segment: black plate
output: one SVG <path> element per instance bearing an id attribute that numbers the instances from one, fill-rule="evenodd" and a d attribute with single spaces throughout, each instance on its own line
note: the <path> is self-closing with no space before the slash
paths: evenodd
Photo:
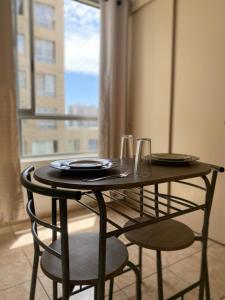
<path id="1" fill-rule="evenodd" d="M 180 166 L 187 165 L 196 161 L 199 160 L 199 157 L 191 155 L 185 155 L 185 158 L 181 159 L 181 155 L 178 159 L 173 158 L 171 159 L 163 159 L 159 157 L 158 158 L 156 153 L 155 157 L 153 153 L 152 158 L 152 163 L 158 165 L 163 165 L 176 166 Z"/>
<path id="2" fill-rule="evenodd" d="M 57 160 L 59 161 L 55 161 L 51 162 L 49 166 L 56 169 L 66 172 L 73 173 L 82 173 L 86 172 L 90 173 L 95 173 L 113 169 L 114 168 L 118 166 L 119 165 L 113 162 L 109 160 L 107 164 L 105 164 L 103 163 L 101 167 L 89 167 L 91 168 L 85 167 L 80 168 L 70 167 L 70 162 L 75 160 Z M 89 161 L 91 160 L 89 159 L 88 159 Z M 96 158 L 95 162 L 97 160 Z"/>

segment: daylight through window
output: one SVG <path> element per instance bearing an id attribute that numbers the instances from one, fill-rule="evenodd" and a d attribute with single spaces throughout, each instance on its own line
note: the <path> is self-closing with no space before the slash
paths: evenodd
<path id="1" fill-rule="evenodd" d="M 99 87 L 99 55 L 100 33 L 100 12 L 96 5 L 96 1 L 93 1 L 93 6 L 85 4 L 81 1 L 67 0 L 54 1 L 44 0 L 17 0 L 17 29 L 18 73 L 19 103 L 18 108 L 21 153 L 21 157 L 64 154 L 83 155 L 97 155 L 98 149 L 98 109 Z M 32 4 L 33 14 L 29 14 L 31 6 Z"/>

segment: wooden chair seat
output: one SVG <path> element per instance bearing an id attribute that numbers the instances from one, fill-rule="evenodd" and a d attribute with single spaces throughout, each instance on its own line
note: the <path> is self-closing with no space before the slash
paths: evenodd
<path id="1" fill-rule="evenodd" d="M 125 235 L 128 240 L 142 247 L 154 250 L 163 251 L 171 251 L 176 250 L 183 249 L 189 246 L 193 243 L 195 238 L 192 230 L 186 225 L 178 221 L 171 219 L 163 221 L 143 227 L 142 228 L 127 232 Z M 140 217 L 135 220 L 142 221 L 146 221 L 146 218 Z M 134 222 L 128 221 L 125 225 L 126 226 L 130 225 Z"/>
<path id="2" fill-rule="evenodd" d="M 98 233 L 83 233 L 79 234 L 74 234 L 69 237 L 69 252 L 70 274 L 70 285 L 96 285 L 98 280 L 98 259 L 99 237 Z M 106 254 L 106 280 L 120 273 L 128 261 L 128 252 L 125 245 L 121 241 L 114 237 L 107 239 Z M 61 260 L 46 251 L 43 252 L 41 259 L 41 267 L 44 273 L 50 278 L 58 282 L 62 282 Z M 51 244 L 51 248 L 59 252 L 60 254 L 61 244 L 61 240 L 59 239 Z"/>

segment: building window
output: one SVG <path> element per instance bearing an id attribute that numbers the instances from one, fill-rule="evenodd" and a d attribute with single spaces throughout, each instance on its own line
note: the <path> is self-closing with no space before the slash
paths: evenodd
<path id="1" fill-rule="evenodd" d="M 18 54 L 24 54 L 25 50 L 25 38 L 23 34 L 18 34 L 17 37 L 17 48 Z"/>
<path id="2" fill-rule="evenodd" d="M 56 95 L 56 77 L 55 75 L 45 74 L 37 74 L 36 77 L 36 90 L 37 96 L 42 97 L 55 97 Z"/>
<path id="3" fill-rule="evenodd" d="M 97 152 L 97 140 L 95 139 L 89 139 L 88 142 L 88 151 L 93 152 Z"/>
<path id="4" fill-rule="evenodd" d="M 54 7 L 41 3 L 35 3 L 34 8 L 34 14 L 35 22 L 38 26 L 51 29 L 54 27 Z"/>
<path id="5" fill-rule="evenodd" d="M 51 141 L 33 141 L 31 145 L 32 150 L 31 148 L 32 155 L 35 155 L 56 153 L 58 149 L 57 141 L 55 140 Z"/>
<path id="6" fill-rule="evenodd" d="M 35 42 L 35 57 L 38 62 L 45 63 L 54 63 L 55 59 L 55 45 L 53 41 L 51 41 L 40 39 L 36 39 Z"/>
<path id="7" fill-rule="evenodd" d="M 24 4 L 23 0 L 16 0 L 16 11 L 18 15 L 23 15 L 24 11 Z"/>
<path id="8" fill-rule="evenodd" d="M 76 139 L 72 141 L 69 141 L 68 146 L 68 151 L 71 153 L 75 153 L 80 152 L 80 140 L 78 139 Z"/>
<path id="9" fill-rule="evenodd" d="M 57 122 L 55 120 L 51 120 L 39 119 L 41 120 L 37 120 L 36 123 L 38 128 L 47 129 L 56 129 L 57 127 Z M 52 115 L 56 114 L 57 109 L 56 108 L 48 107 L 38 107 L 36 111 L 36 113 L 43 115 L 45 114 L 50 115 L 48 114 Z"/>
<path id="10" fill-rule="evenodd" d="M 27 85 L 26 78 L 26 73 L 27 72 L 23 71 L 20 70 L 18 75 L 19 83 L 19 89 L 26 89 Z"/>

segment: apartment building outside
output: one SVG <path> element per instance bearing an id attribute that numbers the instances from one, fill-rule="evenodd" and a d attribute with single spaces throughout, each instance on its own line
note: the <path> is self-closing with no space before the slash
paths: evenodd
<path id="1" fill-rule="evenodd" d="M 53 116 L 64 115 L 70 110 L 66 106 L 64 91 L 64 0 L 33 0 L 33 36 L 34 66 L 35 74 L 34 78 L 35 108 L 35 115 L 49 115 Z M 33 119 L 25 118 L 20 121 L 21 139 L 21 151 L 23 156 L 33 156 L 57 154 L 65 154 L 69 153 L 74 154 L 97 153 L 98 133 L 97 121 L 72 120 L 42 119 Z M 32 35 L 29 28 L 31 12 L 29 4 L 29 0 L 16 0 L 17 24 L 17 42 L 18 64 L 19 101 L 18 106 L 21 111 L 31 109 L 32 103 L 32 92 L 31 60 L 32 52 L 30 47 L 31 43 L 30 39 Z M 83 115 L 97 117 L 97 111 L 91 112 L 87 109 L 85 114 L 85 107 L 82 103 L 78 105 Z M 74 105 L 69 113 L 75 115 L 79 114 Z"/>

